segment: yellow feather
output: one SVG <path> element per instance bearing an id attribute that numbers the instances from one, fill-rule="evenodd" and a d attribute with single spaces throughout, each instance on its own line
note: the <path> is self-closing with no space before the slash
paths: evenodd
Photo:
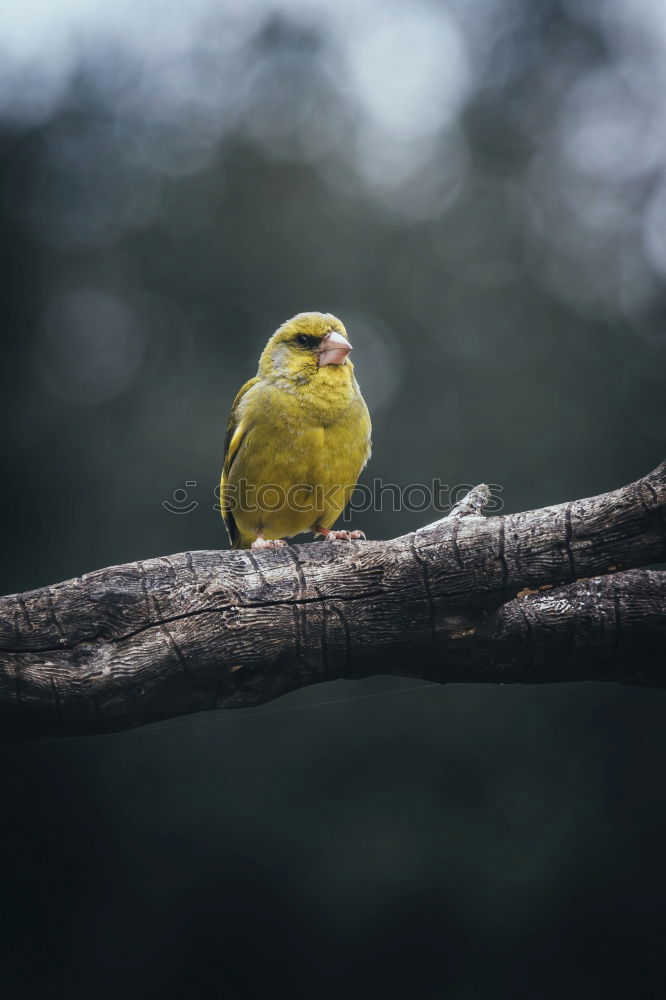
<path id="1" fill-rule="evenodd" d="M 261 356 L 258 375 L 243 386 L 233 404 L 228 427 L 221 487 L 221 509 L 234 548 L 249 547 L 260 533 L 266 539 L 279 539 L 321 527 L 330 528 L 348 502 L 360 472 L 371 455 L 371 423 L 368 411 L 355 379 L 352 362 L 319 365 L 316 346 L 330 330 L 347 337 L 343 324 L 331 314 L 304 313 L 285 323 L 270 339 Z M 309 336 L 316 345 L 310 350 L 299 345 L 295 339 L 299 334 Z"/>

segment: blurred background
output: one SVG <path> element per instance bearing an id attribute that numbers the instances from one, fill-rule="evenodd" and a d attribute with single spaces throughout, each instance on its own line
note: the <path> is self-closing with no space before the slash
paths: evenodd
<path id="1" fill-rule="evenodd" d="M 506 512 L 611 490 L 653 469 L 664 453 L 666 206 L 666 6 L 658 0 L 408 0 L 161 0 L 23 0 L 0 11 L 0 296 L 3 499 L 1 585 L 4 593 L 36 587 L 106 565 L 189 549 L 227 547 L 215 500 L 228 409 L 274 327 L 298 310 L 334 311 L 348 326 L 359 380 L 374 417 L 374 455 L 364 481 L 500 484 Z M 271 705 L 271 714 L 220 712 L 117 736 L 29 744 L 2 750 L 2 990 L 5 997 L 264 997 L 268 991 L 306 998 L 379 995 L 476 1000 L 515 997 L 661 996 L 666 908 L 665 693 L 598 686 L 413 688 L 413 682 L 371 677 L 299 691 Z M 433 514 L 388 510 L 356 520 L 374 538 L 391 537 L 429 522 Z"/>

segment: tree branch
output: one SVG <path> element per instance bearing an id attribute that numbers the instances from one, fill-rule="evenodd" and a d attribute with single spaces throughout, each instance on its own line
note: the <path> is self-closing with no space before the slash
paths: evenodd
<path id="1" fill-rule="evenodd" d="M 666 634 L 666 573 L 637 569 L 666 559 L 666 465 L 637 482 L 601 496 L 502 517 L 480 517 L 488 489 L 478 486 L 444 519 L 392 541 L 297 545 L 271 551 L 193 552 L 107 568 L 54 586 L 0 599 L 0 725 L 5 738 L 109 732 L 204 709 L 254 706 L 302 686 L 331 679 L 393 674 L 437 681 L 496 682 L 610 681 L 666 687 L 663 651 Z"/>

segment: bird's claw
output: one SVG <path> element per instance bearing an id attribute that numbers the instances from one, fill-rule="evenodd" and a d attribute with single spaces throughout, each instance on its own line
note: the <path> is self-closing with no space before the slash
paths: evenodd
<path id="1" fill-rule="evenodd" d="M 349 541 L 361 539 L 366 541 L 366 536 L 363 530 L 329 530 L 326 536 L 326 541 L 331 541 L 342 540 Z"/>
<path id="2" fill-rule="evenodd" d="M 261 538 L 256 538 L 251 545 L 251 549 L 273 549 L 283 547 L 287 545 L 287 542 L 282 539 L 269 540 Z"/>

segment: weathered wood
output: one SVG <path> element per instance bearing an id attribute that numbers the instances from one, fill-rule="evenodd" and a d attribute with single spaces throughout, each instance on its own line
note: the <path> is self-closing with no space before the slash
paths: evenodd
<path id="1" fill-rule="evenodd" d="M 630 570 L 666 559 L 666 463 L 638 482 L 601 496 L 502 517 L 480 517 L 485 488 L 477 487 L 448 517 L 393 541 L 298 545 L 270 551 L 191 552 L 103 569 L 57 585 L 0 599 L 0 726 L 5 738 L 107 732 L 205 709 L 253 706 L 299 687 L 330 679 L 391 673 L 437 681 L 528 682 L 598 680 L 666 686 L 666 573 Z"/>

